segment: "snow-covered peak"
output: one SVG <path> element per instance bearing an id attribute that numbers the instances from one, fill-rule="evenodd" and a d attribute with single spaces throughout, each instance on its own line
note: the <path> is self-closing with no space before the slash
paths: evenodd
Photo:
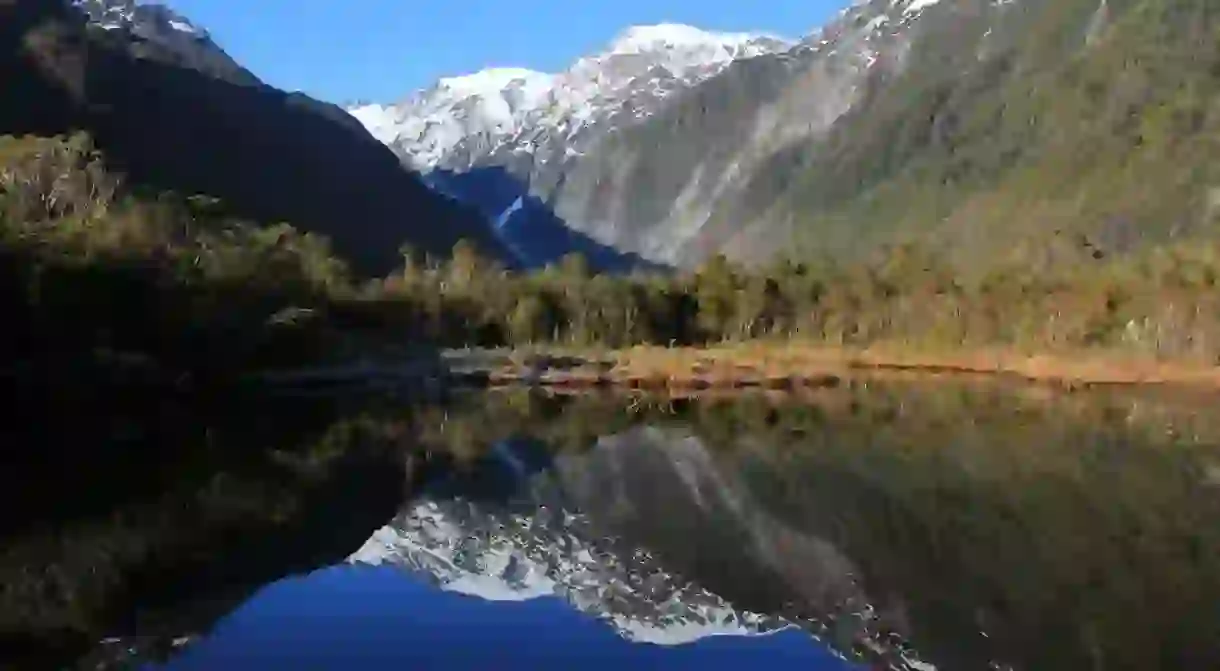
<path id="1" fill-rule="evenodd" d="M 572 139 L 593 126 L 625 114 L 628 121 L 649 116 L 666 96 L 717 74 L 734 61 L 790 49 L 793 42 L 757 33 L 715 33 L 676 23 L 627 28 L 598 53 L 577 60 L 570 68 L 554 75 L 516 67 L 492 68 L 465 75 L 444 78 L 399 105 L 360 105 L 348 109 L 375 137 L 388 144 L 416 168 L 426 171 L 436 167 L 466 169 L 495 154 L 529 153 L 550 152 L 563 157 Z"/>
<path id="2" fill-rule="evenodd" d="M 522 68 L 505 67 L 507 68 L 490 68 L 468 75 L 443 78 L 439 80 L 437 87 L 461 96 L 492 96 L 497 95 L 507 89 L 518 89 L 541 92 L 548 90 L 553 84 L 554 75 Z"/>
<path id="3" fill-rule="evenodd" d="M 567 71 L 559 76 L 559 81 L 569 89 L 586 90 L 596 87 L 595 95 L 615 92 L 645 81 L 653 82 L 662 71 L 684 86 L 692 86 L 721 71 L 734 61 L 788 50 L 796 45 L 794 41 L 759 33 L 726 33 L 705 31 L 689 25 L 667 23 L 632 27 L 619 34 L 602 52 L 579 60 Z M 660 97 L 671 91 L 658 91 Z"/>
<path id="4" fill-rule="evenodd" d="M 790 42 L 775 36 L 759 33 L 727 33 L 706 31 L 689 25 L 673 23 L 652 25 L 630 27 L 614 39 L 607 51 L 614 54 L 644 53 L 665 50 L 683 50 L 720 49 L 731 52 L 756 50 L 760 54 L 773 50 L 772 44 Z"/>
<path id="5" fill-rule="evenodd" d="M 399 105 L 366 104 L 346 109 L 379 141 L 392 146 L 409 146 L 409 161 L 417 167 L 434 167 L 458 144 L 467 137 L 499 137 L 517 132 L 528 113 L 544 104 L 555 85 L 554 76 L 520 68 L 494 68 L 466 75 L 445 78 Z"/>
<path id="6" fill-rule="evenodd" d="M 365 103 L 347 107 L 346 111 L 364 126 L 374 138 L 385 144 L 390 144 L 396 141 L 400 134 L 400 126 L 404 120 L 394 107 L 371 103 Z"/>

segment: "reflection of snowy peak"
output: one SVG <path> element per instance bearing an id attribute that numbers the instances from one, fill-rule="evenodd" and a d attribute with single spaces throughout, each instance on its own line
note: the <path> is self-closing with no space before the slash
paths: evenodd
<path id="1" fill-rule="evenodd" d="M 857 579 L 860 570 L 831 543 L 788 526 L 770 510 L 771 486 L 750 480 L 748 474 L 773 472 L 765 454 L 743 449 L 730 456 L 708 450 L 703 441 L 681 432 L 642 427 L 601 439 L 592 450 L 554 454 L 527 440 L 499 442 L 474 463 L 429 481 L 426 496 L 409 504 L 349 558 L 349 562 L 398 565 L 445 589 L 499 602 L 557 596 L 577 609 L 611 624 L 625 639 L 656 644 L 680 644 L 715 635 L 758 635 L 793 626 L 833 644 L 840 653 L 896 671 L 930 671 L 901 640 L 901 602 L 874 603 Z"/>
<path id="2" fill-rule="evenodd" d="M 633 641 L 665 645 L 680 644 L 715 635 L 757 635 L 785 627 L 779 619 L 736 610 L 724 600 L 662 570 L 648 553 L 641 551 L 615 552 L 607 541 L 594 540 L 585 517 L 543 508 L 529 514 L 505 512 L 465 501 L 426 502 L 414 504 L 378 532 L 350 558 L 352 562 L 397 565 L 432 579 L 443 589 L 498 601 L 523 600 L 553 595 L 566 600 L 577 609 L 611 623 L 622 636 Z"/>
<path id="3" fill-rule="evenodd" d="M 532 155 L 538 157 L 579 152 L 585 132 L 651 116 L 663 98 L 718 74 L 734 61 L 788 49 L 792 43 L 772 36 L 743 33 L 710 33 L 686 25 L 664 24 L 627 29 L 599 54 L 582 58 L 562 74 L 550 74 L 516 68 L 498 68 L 443 80 L 399 105 L 362 105 L 349 109 L 371 132 L 422 171 L 434 168 L 467 169 L 494 156 Z"/>

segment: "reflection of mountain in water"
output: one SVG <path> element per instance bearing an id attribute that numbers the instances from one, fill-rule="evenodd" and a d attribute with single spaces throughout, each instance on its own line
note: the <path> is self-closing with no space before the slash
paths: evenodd
<path id="1" fill-rule="evenodd" d="M 436 489 L 406 507 L 350 558 L 354 562 L 395 564 L 429 577 L 441 588 L 494 600 L 519 600 L 555 596 L 611 624 L 625 639 L 656 644 L 680 644 L 715 635 L 757 635 L 797 625 L 835 644 L 839 651 L 855 653 L 894 669 L 932 668 L 913 659 L 898 640 L 880 632 L 879 617 L 853 579 L 856 570 L 831 544 L 790 529 L 767 514 L 732 477 L 717 468 L 714 458 L 698 440 L 651 429 L 639 429 L 599 441 L 596 448 L 582 454 L 564 454 L 544 468 L 524 445 L 499 445 L 462 481 L 489 481 L 477 472 L 518 473 L 516 490 L 495 501 L 483 496 L 454 498 L 436 496 Z M 452 492 L 453 477 L 439 485 Z"/>
<path id="2" fill-rule="evenodd" d="M 613 543 L 592 540 L 590 521 L 586 516 L 542 508 L 534 514 L 489 510 L 475 503 L 460 501 L 426 501 L 408 508 L 388 526 L 378 531 L 351 559 L 360 562 L 397 564 L 430 576 L 444 589 L 495 601 L 522 600 L 547 596 L 560 596 L 578 609 L 608 621 L 628 640 L 665 645 L 684 643 L 717 634 L 752 635 L 782 628 L 780 620 L 734 609 L 722 599 L 663 571 L 646 551 L 621 554 L 612 549 Z"/>

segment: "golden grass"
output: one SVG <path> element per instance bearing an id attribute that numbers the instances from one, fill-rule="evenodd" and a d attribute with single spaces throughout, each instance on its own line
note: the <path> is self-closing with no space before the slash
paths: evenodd
<path id="1" fill-rule="evenodd" d="M 647 388 L 714 388 L 745 387 L 782 388 L 830 386 L 847 377 L 922 378 L 932 376 L 1001 376 L 1068 386 L 1172 384 L 1220 388 L 1220 367 L 1194 362 L 1171 362 L 1092 352 L 1050 355 L 1030 355 L 1006 350 L 977 350 L 950 352 L 931 352 L 896 346 L 876 346 L 858 350 L 809 344 L 761 342 L 694 348 L 636 347 L 615 351 L 559 350 L 511 356 L 507 363 L 490 374 L 493 385 L 529 381 L 548 386 L 573 387 L 608 385 Z"/>

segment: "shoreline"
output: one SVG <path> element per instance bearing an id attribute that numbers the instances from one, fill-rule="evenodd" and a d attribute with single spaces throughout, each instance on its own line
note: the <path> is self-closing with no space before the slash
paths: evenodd
<path id="1" fill-rule="evenodd" d="M 619 350 L 540 346 L 518 349 L 474 349 L 433 351 L 432 355 L 373 356 L 350 362 L 256 373 L 251 377 L 261 383 L 320 393 L 350 385 L 375 389 L 412 390 L 429 395 L 448 387 L 489 388 L 533 387 L 571 393 L 589 390 L 658 391 L 688 395 L 749 389 L 783 392 L 832 388 L 855 381 L 889 381 L 970 380 L 1027 384 L 1071 390 L 1104 387 L 1162 387 L 1220 392 L 1220 366 L 1184 360 L 1164 361 L 1098 352 L 1029 355 L 1005 350 L 966 350 L 950 353 L 931 352 L 898 346 L 853 349 L 809 344 L 756 342 L 733 345 L 680 348 L 640 346 Z"/>
<path id="2" fill-rule="evenodd" d="M 534 386 L 573 389 L 605 387 L 694 391 L 710 389 L 759 388 L 780 390 L 836 386 L 846 379 L 926 379 L 942 377 L 1003 379 L 1073 388 L 1101 386 L 1175 386 L 1220 389 L 1220 366 L 1184 361 L 1160 361 L 1100 353 L 1028 355 L 1002 351 L 966 351 L 950 354 L 921 353 L 900 348 L 878 347 L 856 350 L 812 345 L 753 343 L 695 348 L 636 347 L 622 350 L 565 350 L 561 348 L 509 352 L 498 364 L 477 366 L 489 386 Z"/>

